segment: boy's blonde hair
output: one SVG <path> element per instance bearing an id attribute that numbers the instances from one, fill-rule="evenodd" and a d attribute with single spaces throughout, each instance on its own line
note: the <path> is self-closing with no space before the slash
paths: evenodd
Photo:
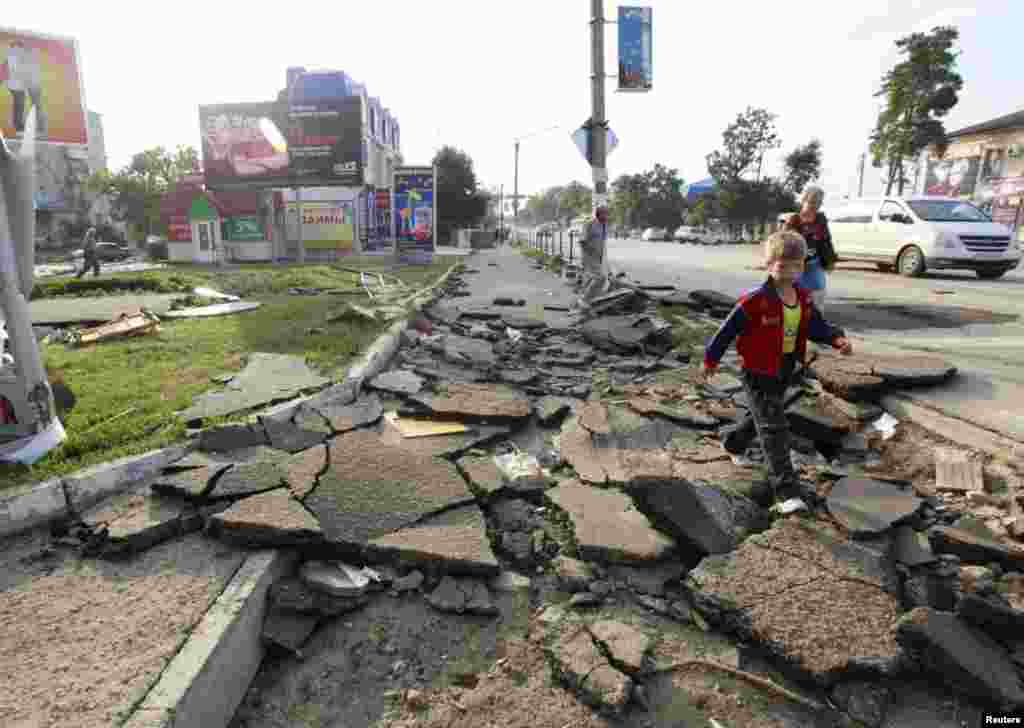
<path id="1" fill-rule="evenodd" d="M 764 242 L 764 252 L 766 260 L 778 259 L 793 260 L 797 259 L 804 260 L 807 252 L 807 248 L 805 240 L 799 233 L 788 230 L 783 230 L 770 235 Z"/>

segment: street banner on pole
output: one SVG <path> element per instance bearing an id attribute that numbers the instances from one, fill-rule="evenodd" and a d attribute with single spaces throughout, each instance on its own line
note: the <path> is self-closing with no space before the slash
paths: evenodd
<path id="1" fill-rule="evenodd" d="M 648 7 L 623 6 L 618 9 L 618 41 L 619 51 L 618 92 L 647 92 L 652 90 L 653 71 L 652 56 L 652 9 Z"/>
<path id="2" fill-rule="evenodd" d="M 435 193 L 436 172 L 433 166 L 420 167 L 399 167 L 395 169 L 392 189 L 394 194 L 393 217 L 395 228 L 396 255 L 399 263 L 431 264 L 435 247 L 435 229 L 436 202 Z"/>

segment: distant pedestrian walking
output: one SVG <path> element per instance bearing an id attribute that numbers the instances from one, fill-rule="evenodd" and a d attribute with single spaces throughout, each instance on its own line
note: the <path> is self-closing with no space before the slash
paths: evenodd
<path id="1" fill-rule="evenodd" d="M 100 264 L 97 252 L 96 243 L 96 228 L 90 227 L 86 232 L 83 238 L 83 249 L 84 255 L 83 266 L 76 277 L 81 279 L 91 267 L 95 277 L 100 276 Z"/>
<path id="2" fill-rule="evenodd" d="M 583 272 L 581 296 L 584 302 L 588 302 L 606 291 L 608 284 L 608 278 L 605 258 L 608 235 L 608 210 L 604 207 L 598 207 L 595 211 L 593 220 L 588 223 L 581 241 L 581 263 Z"/>

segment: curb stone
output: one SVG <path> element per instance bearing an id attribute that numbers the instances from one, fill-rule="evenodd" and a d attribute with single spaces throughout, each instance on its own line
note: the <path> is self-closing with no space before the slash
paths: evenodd
<path id="1" fill-rule="evenodd" d="M 86 509 L 108 497 L 127 488 L 131 484 L 156 473 L 162 468 L 184 457 L 189 450 L 188 446 L 179 445 L 124 458 L 90 467 L 62 478 L 55 478 L 0 494 L 0 537 L 11 536 Z"/>
<path id="2" fill-rule="evenodd" d="M 249 555 L 224 590 L 195 627 L 186 642 L 168 664 L 159 679 L 122 728 L 213 728 L 227 725 L 244 697 L 263 660 L 265 650 L 261 638 L 265 613 L 267 589 L 294 566 L 297 555 L 292 551 L 262 550 Z"/>

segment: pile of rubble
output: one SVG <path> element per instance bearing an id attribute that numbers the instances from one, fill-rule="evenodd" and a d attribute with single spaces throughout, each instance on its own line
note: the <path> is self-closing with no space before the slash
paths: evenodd
<path id="1" fill-rule="evenodd" d="M 733 460 L 718 445 L 719 429 L 742 416 L 745 403 L 738 378 L 723 372 L 704 389 L 681 368 L 692 352 L 672 349 L 672 326 L 657 315 L 658 303 L 685 304 L 709 318 L 727 307 L 720 297 L 623 289 L 593 302 L 585 315 L 509 299 L 460 307 L 452 294 L 407 331 L 393 367 L 359 388 L 332 386 L 248 425 L 219 426 L 201 432 L 193 451 L 164 471 L 132 511 L 86 519 L 89 549 L 117 556 L 202 526 L 212 536 L 241 546 L 294 548 L 302 558 L 294 573 L 272 587 L 264 633 L 267 641 L 298 653 L 319 624 L 363 607 L 379 595 L 421 594 L 434 609 L 457 614 L 496 615 L 493 591 L 529 585 L 541 607 L 531 618 L 534 641 L 560 682 L 598 711 L 660 714 L 694 686 L 689 669 L 725 674 L 767 690 L 810 721 L 843 712 L 869 726 L 883 726 L 917 672 L 981 707 L 1024 706 L 1024 548 L 1013 542 L 1015 524 L 999 535 L 963 512 L 966 505 L 999 503 L 1006 517 L 1018 514 L 1016 471 L 1008 471 L 1005 491 L 944 463 L 938 483 L 899 481 L 886 472 L 886 451 L 900 426 L 870 401 L 851 401 L 911 381 L 940 380 L 953 372 L 940 360 L 819 359 L 811 368 L 819 379 L 795 391 L 790 414 L 797 463 L 825 504 L 807 516 L 774 517 L 750 497 L 765 476 L 754 450 L 747 462 Z M 636 613 L 719 639 L 713 655 L 694 655 Z M 789 689 L 754 674 L 755 652 L 791 680 Z M 723 705 L 717 692 L 701 700 L 712 716 Z M 776 725 L 754 711 L 741 724 Z M 418 692 L 415 715 L 431 707 Z M 453 295 L 466 280 L 453 277 L 448 284 Z M 514 679 L 496 667 L 493 680 Z"/>

